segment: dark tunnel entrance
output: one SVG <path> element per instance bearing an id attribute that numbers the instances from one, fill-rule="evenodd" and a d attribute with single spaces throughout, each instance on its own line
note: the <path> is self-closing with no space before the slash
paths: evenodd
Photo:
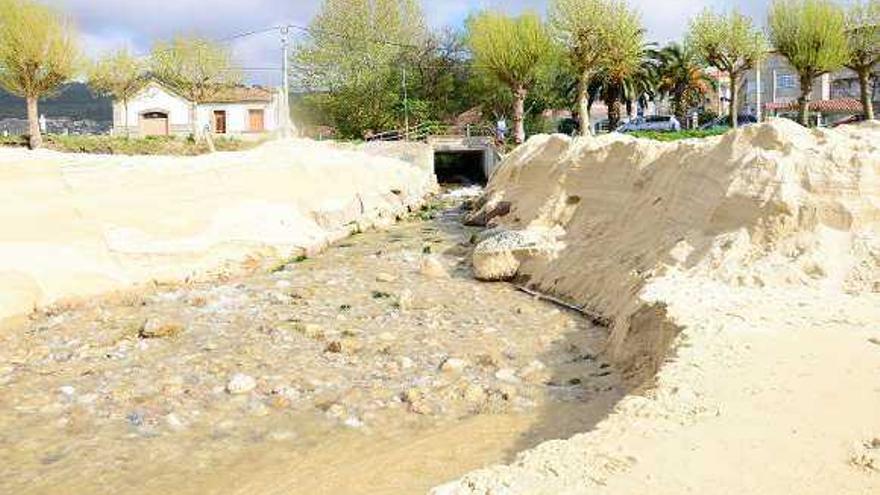
<path id="1" fill-rule="evenodd" d="M 439 183 L 444 184 L 462 185 L 466 186 L 478 184 L 484 185 L 488 182 L 484 169 L 485 151 L 445 151 L 435 153 L 435 171 Z"/>

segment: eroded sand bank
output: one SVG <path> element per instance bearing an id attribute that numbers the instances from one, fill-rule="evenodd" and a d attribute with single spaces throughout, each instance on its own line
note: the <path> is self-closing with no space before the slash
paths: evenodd
<path id="1" fill-rule="evenodd" d="M 880 488 L 880 246 L 880 125 L 868 124 L 837 130 L 808 130 L 780 119 L 708 140 L 658 143 L 617 136 L 572 141 L 562 136 L 538 136 L 513 154 L 491 180 L 482 209 L 473 218 L 495 227 L 474 253 L 475 272 L 486 280 L 516 278 L 535 290 L 554 295 L 609 323 L 610 334 L 606 354 L 645 385 L 620 401 L 612 414 L 593 429 L 569 440 L 549 442 L 520 455 L 512 465 L 487 468 L 436 489 L 434 494 L 687 493 L 876 493 Z"/>
<path id="2" fill-rule="evenodd" d="M 419 202 L 435 186 L 430 151 L 417 145 L 398 146 L 387 152 L 399 158 L 380 156 L 381 150 L 356 151 L 304 140 L 269 143 L 255 150 L 188 158 L 75 155 L 7 149 L 0 152 L 0 317 L 21 313 L 63 298 L 95 294 L 153 280 L 173 280 L 222 271 L 253 255 L 287 256 L 314 251 L 354 229 L 389 220 Z"/>

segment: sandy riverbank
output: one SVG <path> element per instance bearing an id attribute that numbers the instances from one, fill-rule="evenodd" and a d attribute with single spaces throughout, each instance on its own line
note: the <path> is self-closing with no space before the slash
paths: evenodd
<path id="1" fill-rule="evenodd" d="M 420 201 L 435 186 L 428 148 L 390 149 L 391 158 L 372 149 L 367 153 L 304 140 L 268 143 L 255 150 L 193 157 L 142 157 L 77 155 L 9 149 L 0 149 L 0 311 L 0 317 L 17 314 L 64 298 L 96 294 L 154 280 L 176 280 L 229 271 L 250 256 L 291 256 L 320 249 L 353 230 L 378 222 L 388 222 Z"/>
<path id="2" fill-rule="evenodd" d="M 435 490 L 433 494 L 488 494 L 769 493 L 862 494 L 880 491 L 880 344 L 880 126 L 869 124 L 836 130 L 808 130 L 781 119 L 712 139 L 663 144 L 617 136 L 572 141 L 562 136 L 538 136 L 517 151 L 492 178 L 482 210 L 473 217 L 500 229 L 475 250 L 476 274 L 487 279 L 516 278 L 536 290 L 557 296 L 608 322 L 611 334 L 605 353 L 632 377 L 643 376 L 645 386 L 621 400 L 612 413 L 592 430 L 565 441 L 548 442 L 519 456 L 513 464 L 483 469 Z"/>

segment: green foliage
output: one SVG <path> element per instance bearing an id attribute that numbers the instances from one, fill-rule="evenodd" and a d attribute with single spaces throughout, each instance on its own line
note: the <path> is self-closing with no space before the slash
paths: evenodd
<path id="1" fill-rule="evenodd" d="M 794 69 L 798 72 L 801 86 L 801 95 L 799 99 L 801 125 L 807 125 L 808 107 L 813 80 L 820 75 L 839 69 L 848 61 L 849 55 L 848 41 L 845 30 L 845 12 L 830 0 L 775 0 L 771 7 L 768 22 L 771 40 L 779 53 L 786 57 Z"/>
<path id="2" fill-rule="evenodd" d="M 313 116 L 324 115 L 319 125 L 334 126 L 343 138 L 362 137 L 366 130 L 379 132 L 395 127 L 403 122 L 403 91 L 402 70 L 418 53 L 420 47 L 425 46 L 427 37 L 423 15 L 419 2 L 412 0 L 325 0 L 320 12 L 310 23 L 311 38 L 297 46 L 293 57 L 297 76 L 296 84 L 306 92 L 321 95 L 298 100 L 295 112 Z M 418 81 L 410 81 L 406 87 L 418 87 Z"/>
<path id="3" fill-rule="evenodd" d="M 857 1 L 846 11 L 846 31 L 849 48 L 849 56 L 845 65 L 857 73 L 860 81 L 863 109 L 867 119 L 873 119 L 874 115 L 871 95 L 872 91 L 870 87 L 870 74 L 873 67 L 880 63 L 880 0 L 868 0 L 867 2 Z"/>
<path id="4" fill-rule="evenodd" d="M 756 27 L 751 19 L 735 11 L 729 14 L 718 14 L 707 9 L 691 21 L 685 44 L 693 49 L 699 58 L 706 64 L 728 75 L 731 89 L 730 119 L 736 127 L 738 106 L 738 92 L 742 75 L 760 63 L 767 50 L 766 39 L 760 29 Z"/>
<path id="5" fill-rule="evenodd" d="M 537 14 L 527 13 L 517 17 L 510 17 L 500 13 L 491 11 L 483 11 L 469 18 L 467 22 L 467 41 L 472 53 L 474 64 L 487 72 L 511 90 L 513 102 L 514 137 L 517 143 L 522 143 L 525 139 L 525 101 L 530 89 L 538 82 L 542 72 L 542 68 L 549 58 L 553 58 L 553 44 L 543 23 Z"/>
<path id="6" fill-rule="evenodd" d="M 730 129 L 726 128 L 715 128 L 706 130 L 689 130 L 672 132 L 650 131 L 639 131 L 628 134 L 634 137 L 666 142 L 671 141 L 676 141 L 686 139 L 698 139 L 716 136 L 725 134 Z"/>
<path id="7" fill-rule="evenodd" d="M 74 75 L 78 60 L 77 34 L 70 20 L 54 9 L 31 0 L 1 0 L 0 5 L 0 70 L 0 86 L 13 94 L 23 97 L 40 97 L 52 92 Z"/>
<path id="8" fill-rule="evenodd" d="M 533 13 L 527 13 L 517 17 L 510 17 L 498 12 L 484 11 L 469 18 L 467 22 L 468 44 L 472 52 L 475 64 L 486 69 L 502 82 L 512 88 L 529 88 L 537 81 L 543 59 L 552 49 L 550 38 L 539 16 Z"/>
<path id="9" fill-rule="evenodd" d="M 146 77 L 145 64 L 139 59 L 130 53 L 125 47 L 105 55 L 90 65 L 87 70 L 88 84 L 96 93 L 110 97 L 125 103 L 140 90 Z"/>
<path id="10" fill-rule="evenodd" d="M 226 87 L 241 83 L 241 74 L 232 69 L 231 53 L 227 47 L 207 39 L 179 36 L 169 41 L 162 41 L 155 44 L 151 52 L 150 67 L 154 75 L 161 81 L 179 94 L 196 103 L 202 103 L 215 96 Z"/>
<path id="11" fill-rule="evenodd" d="M 159 155 L 188 156 L 204 154 L 210 151 L 207 145 L 176 137 L 157 136 L 135 139 L 129 139 L 104 135 L 100 136 L 93 135 L 82 136 L 46 135 L 45 147 L 61 152 L 121 155 Z M 228 138 L 218 138 L 214 143 L 218 151 L 240 151 L 256 147 L 260 142 L 240 140 Z M 9 136 L 0 140 L 0 146 L 27 146 L 27 137 L 19 136 Z"/>
<path id="12" fill-rule="evenodd" d="M 692 108 L 701 104 L 704 96 L 716 86 L 715 81 L 703 69 L 695 52 L 689 47 L 673 43 L 665 47 L 657 53 L 659 63 L 658 72 L 658 85 L 657 90 L 660 95 L 667 96 L 671 99 L 674 114 L 683 125 L 687 122 L 687 112 Z"/>
<path id="13" fill-rule="evenodd" d="M 78 62 L 77 34 L 70 20 L 53 8 L 31 0 L 1 0 L 0 5 L 0 86 L 11 93 L 27 99 L 27 103 L 31 148 L 38 148 L 42 143 L 38 121 L 37 99 L 55 91 L 74 75 Z"/>

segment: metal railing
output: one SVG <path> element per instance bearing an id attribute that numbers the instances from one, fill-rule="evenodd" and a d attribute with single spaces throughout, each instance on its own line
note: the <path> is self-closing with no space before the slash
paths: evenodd
<path id="1" fill-rule="evenodd" d="M 495 137 L 495 131 L 490 126 L 482 125 L 455 125 L 435 123 L 424 123 L 406 130 L 400 129 L 390 130 L 367 137 L 367 141 L 425 141 L 430 137 L 435 136 L 462 137 L 466 138 L 477 137 Z"/>

